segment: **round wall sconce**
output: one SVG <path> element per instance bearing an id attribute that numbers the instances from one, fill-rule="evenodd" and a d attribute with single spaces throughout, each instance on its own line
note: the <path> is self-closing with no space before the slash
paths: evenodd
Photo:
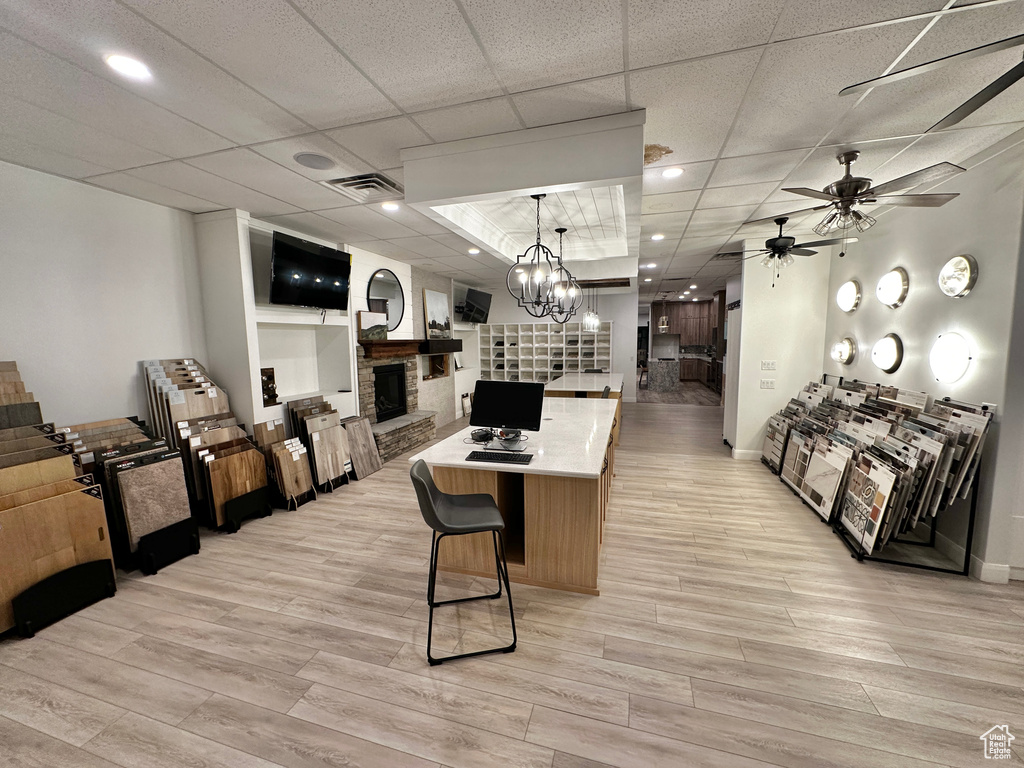
<path id="1" fill-rule="evenodd" d="M 976 260 L 968 254 L 961 254 L 947 261 L 940 271 L 938 278 L 938 284 L 944 295 L 954 298 L 965 297 L 973 288 L 977 280 L 979 272 Z"/>
<path id="2" fill-rule="evenodd" d="M 843 311 L 847 313 L 851 313 L 857 309 L 862 296 L 860 283 L 855 280 L 850 280 L 841 285 L 836 295 L 836 302 L 838 307 Z"/>
<path id="3" fill-rule="evenodd" d="M 886 373 L 894 373 L 900 366 L 903 359 L 903 344 L 899 336 L 895 334 L 889 334 L 876 341 L 872 349 L 871 356 L 873 364 Z"/>
<path id="4" fill-rule="evenodd" d="M 938 381 L 946 383 L 956 382 L 963 377 L 970 365 L 972 359 L 970 346 L 966 338 L 957 332 L 949 332 L 939 335 L 931 349 L 929 357 L 929 363 L 932 373 Z"/>
<path id="5" fill-rule="evenodd" d="M 839 363 L 847 365 L 851 364 L 856 355 L 856 343 L 852 338 L 846 337 L 832 345 L 830 355 L 832 360 Z"/>
<path id="6" fill-rule="evenodd" d="M 879 280 L 876 287 L 876 296 L 881 303 L 892 308 L 896 308 L 902 305 L 907 295 L 909 284 L 907 272 L 900 266 L 883 275 Z"/>

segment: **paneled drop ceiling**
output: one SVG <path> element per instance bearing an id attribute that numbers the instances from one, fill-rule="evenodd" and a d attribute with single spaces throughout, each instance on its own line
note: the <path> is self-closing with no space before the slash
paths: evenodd
<path id="1" fill-rule="evenodd" d="M 718 251 L 735 249 L 744 237 L 768 237 L 772 227 L 738 228 L 744 220 L 802 208 L 806 201 L 781 191 L 784 186 L 823 187 L 841 174 L 834 156 L 843 149 L 861 150 L 857 172 L 883 181 L 943 160 L 964 164 L 1024 139 L 1024 83 L 1017 83 L 954 129 L 926 136 L 923 131 L 1021 58 L 1019 47 L 856 96 L 837 96 L 846 85 L 1024 31 L 1024 0 L 519 0 L 356 0 L 340 3 L 329 0 L 0 0 L 0 159 L 195 213 L 238 206 L 258 217 L 383 254 L 478 286 L 503 281 L 505 266 L 488 254 L 468 254 L 471 244 L 408 207 L 389 214 L 376 205 L 360 206 L 317 182 L 377 170 L 402 183 L 400 149 L 645 108 L 646 140 L 674 150 L 645 171 L 640 253 L 642 301 L 677 289 L 687 277 L 704 297 L 739 270 L 736 261 L 711 260 Z M 115 53 L 136 57 L 152 69 L 152 82 L 126 81 L 105 66 L 104 56 Z M 337 165 L 326 172 L 303 168 L 292 157 L 302 150 L 328 155 Z M 806 234 L 817 217 L 795 219 L 793 234 Z M 678 165 L 684 173 L 664 179 L 662 170 Z"/>

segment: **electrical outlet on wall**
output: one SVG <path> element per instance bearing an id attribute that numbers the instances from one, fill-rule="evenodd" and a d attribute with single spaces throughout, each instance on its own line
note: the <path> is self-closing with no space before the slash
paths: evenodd
<path id="1" fill-rule="evenodd" d="M 775 389 L 775 379 L 760 379 L 760 389 Z"/>
<path id="2" fill-rule="evenodd" d="M 772 371 L 776 370 L 776 360 L 761 360 L 761 370 L 766 371 Z"/>

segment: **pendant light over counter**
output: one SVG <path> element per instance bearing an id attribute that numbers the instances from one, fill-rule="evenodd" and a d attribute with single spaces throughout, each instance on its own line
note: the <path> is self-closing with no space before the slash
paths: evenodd
<path id="1" fill-rule="evenodd" d="M 509 292 L 517 301 L 518 306 L 525 309 L 530 315 L 537 318 L 550 317 L 556 323 L 563 324 L 576 314 L 582 303 L 582 293 L 576 280 L 564 265 L 562 255 L 562 238 L 567 229 L 561 226 L 555 230 L 559 235 L 559 254 L 556 258 L 551 250 L 541 242 L 540 213 L 540 201 L 547 195 L 535 194 L 530 197 L 536 201 L 536 242 L 518 256 L 516 262 L 508 271 L 506 282 Z"/>

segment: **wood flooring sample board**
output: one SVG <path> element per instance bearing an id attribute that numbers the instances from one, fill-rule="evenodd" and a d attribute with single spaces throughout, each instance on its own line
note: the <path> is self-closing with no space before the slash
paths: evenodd
<path id="1" fill-rule="evenodd" d="M 9 441 L 52 434 L 56 432 L 55 424 L 51 423 L 30 425 L 0 430 L 0 441 Z"/>
<path id="2" fill-rule="evenodd" d="M 19 506 L 36 502 L 51 497 L 73 492 L 96 484 L 92 474 L 86 474 L 70 479 L 26 489 L 0 497 L 0 512 Z"/>
<path id="3" fill-rule="evenodd" d="M 224 457 L 216 458 L 207 465 L 210 487 L 211 499 L 218 527 L 225 524 L 224 509 L 227 502 L 267 485 L 266 462 L 262 452 L 252 445 L 250 448 Z"/>
<path id="4" fill-rule="evenodd" d="M 0 631 L 5 631 L 14 625 L 11 600 L 29 587 L 54 574 L 74 565 L 99 560 L 112 560 L 104 506 L 98 485 L 0 512 L 0 561 L 5 565 L 0 570 Z"/>
<path id="5" fill-rule="evenodd" d="M 346 475 L 345 464 L 348 458 L 344 443 L 345 431 L 338 423 L 328 427 L 310 432 L 310 445 L 312 450 L 316 472 L 316 482 L 322 485 Z"/>
<path id="6" fill-rule="evenodd" d="M 65 443 L 64 435 L 41 435 L 13 440 L 0 440 L 0 454 L 17 453 L 21 451 L 50 447 L 54 445 L 60 445 Z"/>
<path id="7" fill-rule="evenodd" d="M 62 456 L 36 462 L 0 469 L 0 496 L 18 492 L 27 489 L 77 477 L 79 473 L 73 458 L 69 456 Z"/>
<path id="8" fill-rule="evenodd" d="M 0 429 L 7 429 L 33 425 L 42 423 L 41 409 L 39 403 L 35 402 L 14 404 L 0 404 Z"/>
<path id="9" fill-rule="evenodd" d="M 18 372 L 17 363 L 14 361 L 0 361 L 0 372 Z"/>
<path id="10" fill-rule="evenodd" d="M 369 420 L 365 416 L 342 423 L 348 436 L 350 456 L 355 474 L 357 479 L 362 479 L 381 469 L 383 465 L 375 442 Z"/>
<path id="11" fill-rule="evenodd" d="M 313 482 L 306 448 L 299 444 L 296 437 L 285 443 L 275 445 L 273 453 L 275 469 L 280 491 L 287 501 L 296 500 L 298 496 L 313 490 Z"/>
<path id="12" fill-rule="evenodd" d="M 6 468 L 35 462 L 64 455 L 71 455 L 75 453 L 72 446 L 65 444 L 57 444 L 46 447 L 33 449 L 7 454 L 0 454 L 0 468 Z"/>

